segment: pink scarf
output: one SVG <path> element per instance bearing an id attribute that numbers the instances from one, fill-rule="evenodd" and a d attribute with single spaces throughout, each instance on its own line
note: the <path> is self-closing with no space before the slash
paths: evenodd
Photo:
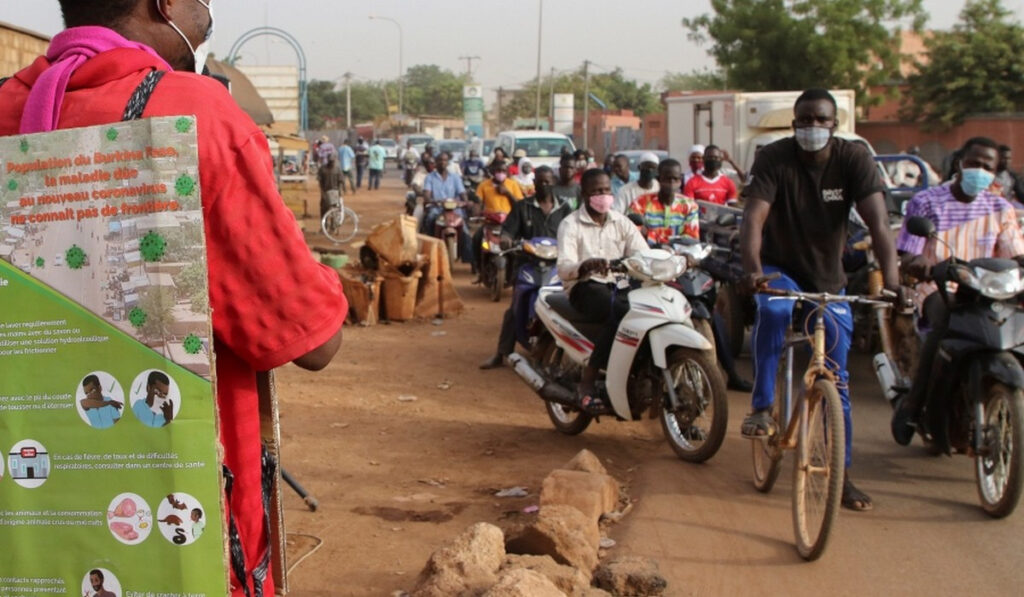
<path id="1" fill-rule="evenodd" d="M 25 105 L 20 127 L 21 134 L 52 131 L 57 128 L 62 104 L 69 80 L 74 72 L 89 59 L 103 52 L 123 48 L 143 50 L 158 59 L 162 67 L 169 71 L 173 68 L 150 47 L 127 39 L 111 29 L 95 26 L 82 26 L 64 30 L 53 38 L 46 55 L 51 64 L 49 68 L 41 74 L 33 86 Z"/>

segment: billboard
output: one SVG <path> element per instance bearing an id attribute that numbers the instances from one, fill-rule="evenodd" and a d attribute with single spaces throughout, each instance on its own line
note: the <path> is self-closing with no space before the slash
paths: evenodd
<path id="1" fill-rule="evenodd" d="M 474 136 L 479 137 L 483 137 L 484 133 L 484 104 L 482 95 L 483 91 L 482 86 L 474 85 L 469 86 L 464 86 L 463 95 L 464 119 L 467 138 Z"/>

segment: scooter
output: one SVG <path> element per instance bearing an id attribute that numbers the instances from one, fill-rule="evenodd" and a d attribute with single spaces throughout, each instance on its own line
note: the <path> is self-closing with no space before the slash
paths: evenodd
<path id="1" fill-rule="evenodd" d="M 660 249 L 652 249 L 612 263 L 612 270 L 638 282 L 642 286 L 629 292 L 629 311 L 619 324 L 605 375 L 597 390 L 610 406 L 610 414 L 621 420 L 640 420 L 646 413 L 659 418 L 667 440 L 680 459 L 700 463 L 712 457 L 722 445 L 728 419 L 725 383 L 715 361 L 712 344 L 693 327 L 691 305 L 678 290 L 669 286 L 686 269 L 686 259 Z M 588 316 L 575 310 L 560 287 L 544 287 L 536 303 L 537 324 L 529 357 L 514 353 L 508 358 L 517 374 L 545 401 L 548 415 L 557 430 L 568 435 L 580 434 L 596 416 L 579 409 L 575 391 L 583 369 L 593 352 L 595 339 L 604 331 L 605 322 L 592 322 Z"/>
<path id="2" fill-rule="evenodd" d="M 693 266 L 687 268 L 671 286 L 677 288 L 687 299 L 693 310 L 691 316 L 695 329 L 711 342 L 715 350 L 711 319 L 715 307 L 717 294 L 716 280 L 712 274 L 701 266 L 715 251 L 714 247 L 689 237 L 673 237 L 669 239 L 668 246 L 674 254 L 688 257 Z"/>
<path id="3" fill-rule="evenodd" d="M 1024 272 L 1015 260 L 986 258 L 965 262 L 956 258 L 951 247 L 947 247 L 952 257 L 934 266 L 932 272 L 941 297 L 949 307 L 948 327 L 940 342 L 918 431 L 935 449 L 950 454 L 954 451 L 974 456 L 977 487 L 983 510 L 992 517 L 1001 518 L 1012 513 L 1020 499 L 1024 482 L 1024 368 L 1021 364 L 1024 354 Z M 914 217 L 907 219 L 906 228 L 910 234 L 939 242 L 934 223 L 927 218 Z M 949 282 L 957 283 L 955 292 L 948 289 Z"/>
<path id="4" fill-rule="evenodd" d="M 518 267 L 513 285 L 512 309 L 516 332 L 517 343 L 528 350 L 532 348 L 531 339 L 536 337 L 536 333 L 542 325 L 536 319 L 537 298 L 541 289 L 547 287 L 556 287 L 561 284 L 557 274 L 556 264 L 558 252 L 557 240 L 549 237 L 537 237 L 524 241 L 514 250 L 523 263 Z"/>
<path id="5" fill-rule="evenodd" d="M 466 202 L 450 199 L 440 201 L 442 211 L 434 221 L 434 236 L 443 240 L 446 244 L 450 269 L 454 269 L 454 265 L 459 256 L 459 238 L 464 226 L 464 219 L 460 209 L 466 206 Z M 431 202 L 435 205 L 439 202 Z"/>
<path id="6" fill-rule="evenodd" d="M 501 246 L 502 225 L 509 215 L 501 212 L 484 212 L 483 217 L 483 232 L 482 236 L 479 268 L 481 284 L 488 289 L 491 299 L 495 302 L 500 301 L 504 288 L 509 281 L 510 274 L 506 257 Z"/>

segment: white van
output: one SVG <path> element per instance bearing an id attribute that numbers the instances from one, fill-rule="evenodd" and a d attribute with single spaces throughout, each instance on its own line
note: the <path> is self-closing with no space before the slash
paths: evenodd
<path id="1" fill-rule="evenodd" d="M 534 166 L 546 165 L 557 168 L 559 161 L 564 149 L 571 153 L 575 151 L 575 146 L 569 137 L 560 133 L 530 130 L 524 131 L 506 131 L 499 133 L 496 140 L 495 147 L 501 147 L 510 158 L 515 151 L 520 149 L 525 150 L 527 157 Z"/>

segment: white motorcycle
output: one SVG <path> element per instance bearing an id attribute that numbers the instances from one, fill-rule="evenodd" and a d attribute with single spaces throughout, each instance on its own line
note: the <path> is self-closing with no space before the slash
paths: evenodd
<path id="1" fill-rule="evenodd" d="M 606 372 L 597 390 L 618 420 L 639 420 L 647 413 L 660 419 L 666 437 L 676 454 L 685 461 L 702 462 L 716 454 L 725 436 L 728 414 L 725 382 L 715 360 L 713 341 L 697 331 L 691 318 L 692 307 L 682 293 L 667 284 L 674 281 L 686 270 L 686 258 L 655 248 L 617 262 L 612 269 L 642 283 L 628 294 L 630 308 L 618 327 Z M 549 417 L 558 431 L 572 436 L 585 430 L 595 416 L 579 409 L 575 391 L 583 368 L 593 352 L 594 342 L 607 324 L 593 321 L 573 308 L 561 287 L 544 287 L 537 300 L 533 347 L 529 357 L 514 353 L 508 358 L 517 374 L 545 400 Z"/>

